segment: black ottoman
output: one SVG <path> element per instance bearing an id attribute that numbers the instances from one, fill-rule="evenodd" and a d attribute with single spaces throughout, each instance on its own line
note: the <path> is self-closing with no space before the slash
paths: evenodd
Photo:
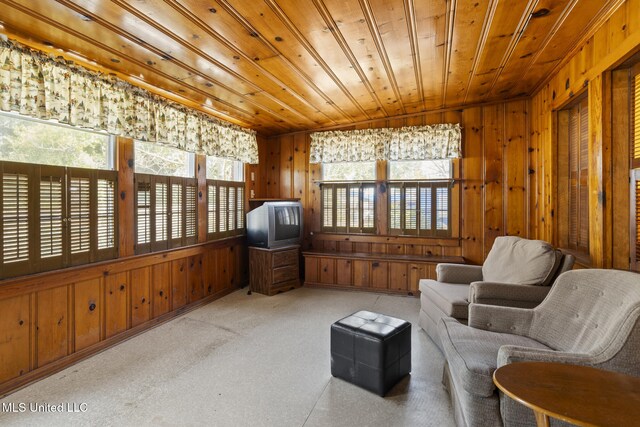
<path id="1" fill-rule="evenodd" d="M 390 388 L 411 371 L 411 324 L 404 320 L 367 311 L 359 311 L 334 323 L 331 327 L 331 372 L 333 376 L 340 378 L 380 395 L 384 396 Z"/>

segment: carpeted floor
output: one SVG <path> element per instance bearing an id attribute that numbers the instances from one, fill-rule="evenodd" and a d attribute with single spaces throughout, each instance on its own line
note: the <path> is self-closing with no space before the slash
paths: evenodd
<path id="1" fill-rule="evenodd" d="M 1 400 L 0 425 L 101 425 L 326 426 L 453 426 L 452 412 L 447 393 L 441 385 L 443 358 L 436 347 L 417 325 L 419 299 L 367 293 L 303 288 L 271 297 L 239 291 L 145 333 L 17 392 Z M 361 309 L 375 311 L 409 320 L 412 324 L 412 373 L 383 398 L 330 376 L 329 326 L 336 320 Z M 30 404 L 72 404 L 86 412 L 58 413 L 30 412 Z M 6 412 L 8 402 L 26 405 L 26 412 Z"/>

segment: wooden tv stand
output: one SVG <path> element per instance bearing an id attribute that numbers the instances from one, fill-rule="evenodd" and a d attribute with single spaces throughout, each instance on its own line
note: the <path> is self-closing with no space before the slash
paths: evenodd
<path id="1" fill-rule="evenodd" d="M 256 292 L 271 296 L 275 294 L 293 289 L 301 286 L 299 275 L 299 245 L 289 245 L 270 249 L 254 247 L 249 247 L 249 256 L 250 290 Z"/>

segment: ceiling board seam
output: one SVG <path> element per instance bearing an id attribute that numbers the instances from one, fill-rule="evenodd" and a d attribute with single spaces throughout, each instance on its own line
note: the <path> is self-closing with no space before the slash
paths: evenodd
<path id="1" fill-rule="evenodd" d="M 625 3 L 625 0 L 612 0 L 607 3 L 593 19 L 585 27 L 585 29 L 577 41 L 562 57 L 562 58 L 547 75 L 530 93 L 531 95 L 536 93 L 553 78 L 561 68 L 567 64 L 571 59 L 609 18 L 613 15 L 621 5 Z M 529 67 L 525 72 L 525 76 L 529 73 Z"/>
<path id="2" fill-rule="evenodd" d="M 394 93 L 402 109 L 403 113 L 406 113 L 406 109 L 402 100 L 400 92 L 395 75 L 380 33 L 378 29 L 377 21 L 369 3 L 368 0 L 359 0 L 360 7 L 365 17 L 365 20 L 372 36 L 377 50 Z"/>
<path id="3" fill-rule="evenodd" d="M 47 22 L 78 38 L 82 39 L 111 53 L 137 65 L 155 74 L 160 75 L 177 84 L 183 85 L 193 91 L 202 95 L 207 98 L 212 98 L 221 103 L 237 111 L 243 112 L 251 118 L 255 115 L 196 87 L 186 83 L 157 69 L 149 67 L 147 64 L 118 51 L 100 42 L 63 25 L 27 8 L 26 12 L 37 19 Z M 55 0 L 65 6 L 75 11 L 91 18 L 97 23 L 108 28 L 117 28 L 104 20 L 92 14 L 88 11 L 74 4 L 69 5 L 66 0 Z M 161 56 L 166 53 L 146 43 L 143 46 L 137 43 L 141 40 L 125 31 L 120 32 L 112 29 L 114 32 L 148 50 L 156 55 Z M 268 108 L 248 99 L 248 102 L 270 115 L 279 120 L 285 121 L 291 124 L 296 124 L 288 120 L 282 120 L 285 118 Z M 208 76 L 174 58 L 173 63 L 188 71 L 200 76 L 210 82 Z M 218 86 L 239 97 L 246 99 L 244 95 L 218 82 L 215 82 Z M 10 0 L 0 0 L 5 3 L 11 3 L 13 7 L 22 10 L 20 5 L 16 5 Z"/>
<path id="4" fill-rule="evenodd" d="M 414 74 L 419 98 L 424 110 L 426 110 L 426 101 L 424 95 L 424 85 L 422 77 L 422 72 L 418 40 L 417 31 L 417 25 L 415 13 L 414 2 L 413 0 L 404 0 L 403 4 L 405 12 L 405 19 L 407 23 L 407 27 L 409 38 L 414 68 Z"/>
<path id="5" fill-rule="evenodd" d="M 159 70 L 153 69 L 146 64 L 124 54 L 116 50 L 74 30 L 61 24 L 30 9 L 26 9 L 10 0 L 0 0 L 2 2 L 13 8 L 33 17 L 75 37 L 99 48 L 113 55 L 124 59 L 148 71 L 161 76 L 168 80 L 177 84 L 181 84 L 197 93 L 209 98 L 213 98 L 217 102 L 226 106 L 248 117 L 253 117 L 254 115 L 228 102 L 181 81 Z M 181 96 L 169 90 L 157 87 L 165 92 L 172 93 L 177 96 Z M 225 113 L 215 111 L 222 116 L 226 116 Z M 196 104 L 200 104 L 196 101 L 190 101 Z M 213 107 L 206 107 L 214 111 Z M 285 128 L 284 126 L 278 126 Z"/>
<path id="6" fill-rule="evenodd" d="M 195 15 L 178 3 L 171 0 L 164 1 L 180 13 L 198 25 L 204 31 L 221 44 L 241 56 L 264 74 L 275 83 L 281 86 L 289 86 L 285 84 L 263 67 L 257 64 L 246 54 L 219 34 Z M 282 61 L 321 97 L 326 101 L 332 101 L 313 82 L 305 73 L 293 64 L 287 58 L 283 56 L 279 50 L 265 40 L 262 35 L 232 7 L 224 0 L 219 0 L 218 4 L 250 32 L 258 34 L 260 39 L 272 52 L 280 57 Z M 288 91 L 299 100 L 322 114 L 330 121 L 337 123 L 335 120 L 328 116 L 319 108 L 310 103 L 305 97 L 292 90 Z M 329 104 L 344 117 L 349 118 L 350 116 L 334 103 Z"/>
<path id="7" fill-rule="evenodd" d="M 357 101 L 327 64 L 300 31 L 293 23 L 275 1 L 276 0 L 264 0 L 281 21 L 294 35 L 299 42 L 304 46 L 307 51 L 318 63 L 331 78 L 334 82 L 351 101 L 354 105 L 367 119 L 371 118 L 361 105 Z"/>
<path id="8" fill-rule="evenodd" d="M 311 0 L 322 17 L 325 23 L 329 28 L 339 46 L 349 61 L 352 67 L 366 88 L 372 98 L 376 103 L 378 107 L 384 113 L 385 117 L 388 113 L 372 86 L 361 67 L 357 59 L 353 53 L 339 28 L 337 23 L 334 19 L 322 0 Z"/>
<path id="9" fill-rule="evenodd" d="M 256 89 L 256 91 L 264 93 L 267 97 L 280 106 L 286 108 L 303 120 L 309 120 L 307 116 L 289 106 L 273 95 L 254 83 L 249 81 L 212 57 L 194 46 L 188 43 L 174 33 L 150 20 L 147 16 L 125 2 L 118 0 L 111 0 L 116 4 L 136 17 L 178 43 L 187 49 L 190 50 L 235 78 Z M 108 27 L 112 31 L 117 32 L 138 44 L 140 39 L 112 24 L 108 22 Z M 172 58 L 174 62 L 193 73 L 211 82 L 209 76 L 193 68 L 181 61 Z M 266 111 L 270 111 L 274 116 L 291 124 L 296 124 L 285 117 L 271 110 L 266 107 L 249 100 L 249 102 Z M 247 99 L 244 95 L 224 85 L 217 81 L 212 81 L 214 83 L 231 91 L 241 97 Z M 69 0 L 56 0 L 64 4 L 68 6 Z M 86 15 L 92 12 L 86 11 L 85 15 L 94 17 L 94 15 Z M 100 18 L 100 22 L 107 22 Z M 316 107 L 311 106 L 312 109 L 317 110 Z"/>
<path id="10" fill-rule="evenodd" d="M 492 92 L 507 63 L 513 54 L 531 18 L 531 16 L 538 4 L 539 0 L 529 0 L 529 2 L 507 47 L 495 74 L 488 91 L 486 92 L 486 96 L 489 96 Z"/>
<path id="11" fill-rule="evenodd" d="M 456 13 L 456 0 L 447 0 L 449 7 L 447 8 L 446 25 L 445 30 L 446 38 L 445 42 L 446 46 L 445 51 L 445 58 L 443 66 L 443 87 L 442 91 L 443 97 L 442 99 L 443 105 L 446 105 L 447 90 L 449 78 L 451 57 L 452 52 L 453 31 Z"/>
<path id="12" fill-rule="evenodd" d="M 476 46 L 476 51 L 474 55 L 473 62 L 465 91 L 465 95 L 463 99 L 463 103 L 467 101 L 468 96 L 471 84 L 477 71 L 477 68 L 479 64 L 481 55 L 484 50 L 495 14 L 499 0 L 491 0 L 486 12 L 480 37 Z"/>

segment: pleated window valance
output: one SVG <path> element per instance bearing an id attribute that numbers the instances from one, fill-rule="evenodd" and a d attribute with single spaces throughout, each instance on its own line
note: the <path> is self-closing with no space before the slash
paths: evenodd
<path id="1" fill-rule="evenodd" d="M 140 140 L 162 143 L 187 151 L 238 160 L 247 163 L 258 164 L 258 151 L 255 132 L 215 118 L 165 99 L 117 78 L 89 70 L 61 57 L 56 57 L 31 49 L 16 42 L 0 40 L 0 110 L 13 111 L 36 118 L 48 120 L 53 119 L 69 125 L 105 131 L 109 133 Z"/>
<path id="2" fill-rule="evenodd" d="M 360 130 L 316 132 L 311 134 L 310 163 L 318 163 L 359 162 L 381 160 L 431 160 L 453 158 L 458 158 L 461 154 L 461 128 L 459 124 L 437 124 L 431 125 L 394 128 L 364 129 Z"/>

